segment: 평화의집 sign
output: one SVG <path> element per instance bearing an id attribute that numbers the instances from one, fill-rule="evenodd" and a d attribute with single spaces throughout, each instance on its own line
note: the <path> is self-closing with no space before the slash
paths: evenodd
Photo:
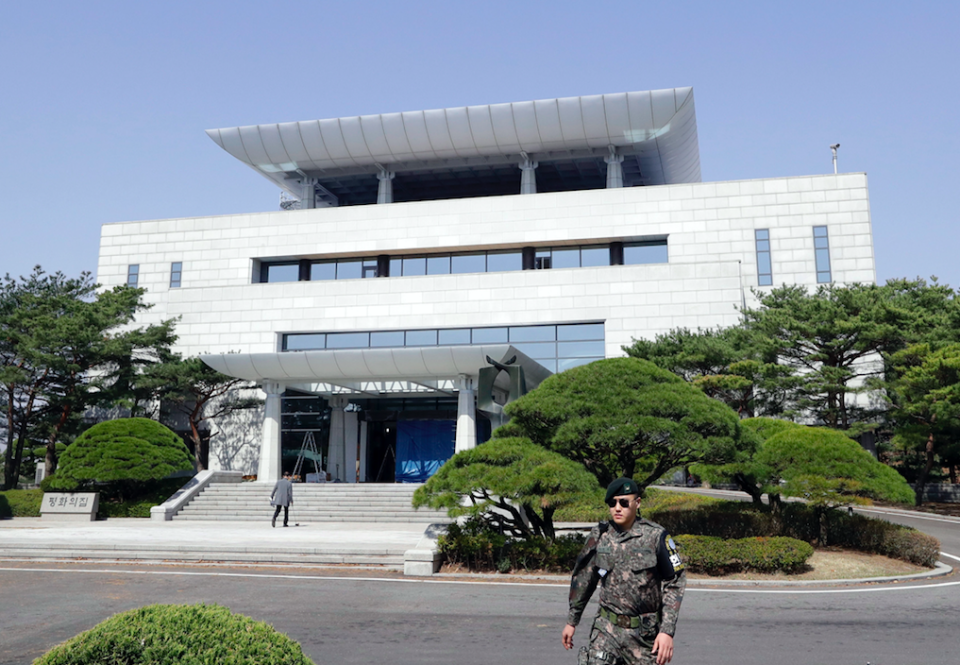
<path id="1" fill-rule="evenodd" d="M 89 493 L 45 493 L 41 505 L 41 516 L 45 518 L 67 520 L 94 521 L 97 515 L 99 494 L 95 492 Z"/>

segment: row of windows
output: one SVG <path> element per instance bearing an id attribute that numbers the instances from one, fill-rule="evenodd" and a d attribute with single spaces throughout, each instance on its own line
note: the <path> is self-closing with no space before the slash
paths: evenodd
<path id="1" fill-rule="evenodd" d="M 817 283 L 828 283 L 832 281 L 830 263 L 828 230 L 826 226 L 814 226 L 813 230 Z M 763 286 L 773 285 L 772 264 L 769 229 L 757 229 L 755 233 L 756 253 L 758 272 L 758 285 Z"/>
<path id="2" fill-rule="evenodd" d="M 313 281 L 386 277 L 458 274 L 515 271 L 527 269 L 550 269 L 667 263 L 668 257 L 666 239 L 643 242 L 549 248 L 528 248 L 517 250 L 430 254 L 412 256 L 351 259 L 261 262 L 259 282 Z"/>
<path id="3" fill-rule="evenodd" d="M 444 329 L 354 332 L 346 333 L 289 333 L 282 336 L 282 351 L 292 351 L 398 347 L 413 347 L 509 343 L 554 373 L 605 357 L 603 322 L 581 324 L 570 324 Z"/>
<path id="4" fill-rule="evenodd" d="M 173 262 L 171 264 L 169 284 L 170 288 L 180 288 L 182 277 L 182 262 Z M 139 264 L 128 264 L 127 278 L 126 282 L 127 286 L 136 288 L 139 283 Z"/>

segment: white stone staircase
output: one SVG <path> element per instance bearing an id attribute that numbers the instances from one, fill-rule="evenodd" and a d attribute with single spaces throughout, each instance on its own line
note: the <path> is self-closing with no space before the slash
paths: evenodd
<path id="1" fill-rule="evenodd" d="M 401 523 L 450 523 L 446 513 L 425 508 L 416 511 L 411 504 L 413 493 L 419 485 L 413 484 L 393 484 L 295 483 L 294 488 L 294 501 L 290 511 L 290 521 L 304 523 L 333 522 L 345 523 L 378 522 Z M 212 483 L 205 488 L 172 518 L 176 521 L 188 520 L 203 521 L 267 521 L 272 516 L 273 508 L 270 504 L 271 483 Z"/>

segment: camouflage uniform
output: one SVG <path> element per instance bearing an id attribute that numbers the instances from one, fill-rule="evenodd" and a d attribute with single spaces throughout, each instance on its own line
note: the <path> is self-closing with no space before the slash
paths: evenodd
<path id="1" fill-rule="evenodd" d="M 652 664 L 657 660 L 651 649 L 659 631 L 673 637 L 686 582 L 685 573 L 674 545 L 662 526 L 638 517 L 629 531 L 620 531 L 613 523 L 601 524 L 592 530 L 579 557 L 572 577 L 569 598 L 570 609 L 567 624 L 577 626 L 585 608 L 598 583 L 600 584 L 599 611 L 591 629 L 588 663 Z"/>

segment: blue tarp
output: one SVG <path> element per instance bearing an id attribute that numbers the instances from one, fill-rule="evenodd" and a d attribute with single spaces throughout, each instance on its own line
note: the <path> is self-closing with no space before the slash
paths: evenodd
<path id="1" fill-rule="evenodd" d="M 397 424 L 396 457 L 396 482 L 424 482 L 438 470 L 442 464 L 454 454 L 456 425 L 456 421 L 440 420 L 399 420 Z"/>

